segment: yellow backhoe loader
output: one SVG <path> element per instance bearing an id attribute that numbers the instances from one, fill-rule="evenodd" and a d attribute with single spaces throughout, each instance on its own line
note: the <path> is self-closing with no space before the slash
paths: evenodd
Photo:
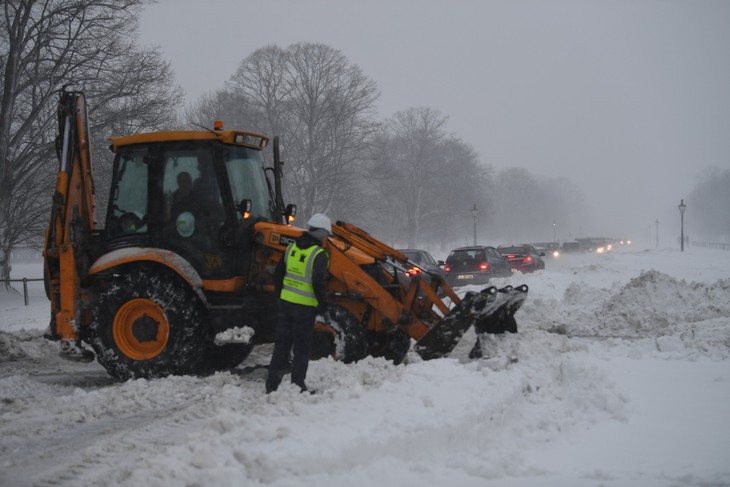
<path id="1" fill-rule="evenodd" d="M 46 284 L 51 304 L 50 337 L 60 340 L 62 356 L 78 360 L 98 360 L 112 376 L 122 379 L 208 372 L 234 367 L 243 361 L 255 345 L 272 341 L 277 306 L 271 276 L 288 243 L 304 231 L 292 225 L 296 205 L 284 205 L 281 188 L 282 170 L 277 137 L 273 141 L 273 167 L 265 167 L 262 152 L 270 141 L 263 135 L 216 126 L 210 130 L 157 132 L 110 138 L 114 161 L 106 219 L 102 230 L 96 227 L 94 182 L 84 93 L 63 91 L 58 106 L 58 141 L 59 169 L 44 252 Z M 406 280 L 403 274 L 417 264 L 353 224 L 337 222 L 326 246 L 330 254 L 331 322 L 316 324 L 312 359 L 328 356 L 351 363 L 368 355 L 382 356 L 400 364 L 412 346 L 425 360 L 448 355 L 470 325 L 480 333 L 517 332 L 514 314 L 527 296 L 527 286 L 489 288 L 460 297 L 435 273 L 428 281 L 416 276 Z M 231 330 L 246 330 L 245 339 L 219 339 Z"/>

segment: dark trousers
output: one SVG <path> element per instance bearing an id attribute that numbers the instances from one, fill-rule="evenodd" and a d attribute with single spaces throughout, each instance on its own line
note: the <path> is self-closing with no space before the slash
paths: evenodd
<path id="1" fill-rule="evenodd" d="M 305 380 L 309 362 L 312 338 L 316 314 L 316 308 L 292 303 L 280 300 L 275 331 L 275 344 L 267 376 L 266 387 L 267 393 L 276 390 L 288 368 L 290 354 L 293 349 L 293 356 L 291 364 L 291 382 L 299 386 L 302 390 L 306 390 Z"/>

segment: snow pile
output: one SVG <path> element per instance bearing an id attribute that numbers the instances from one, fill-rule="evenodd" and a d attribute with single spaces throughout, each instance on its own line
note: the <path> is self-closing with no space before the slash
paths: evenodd
<path id="1" fill-rule="evenodd" d="M 531 287 L 531 295 L 519 315 L 522 326 L 535 327 L 575 337 L 625 338 L 630 339 L 653 338 L 656 347 L 664 351 L 686 351 L 692 355 L 700 354 L 726 358 L 730 356 L 730 290 L 730 278 L 721 278 L 711 282 L 700 282 L 673 277 L 657 270 L 643 270 L 626 282 L 606 280 L 607 275 L 600 270 L 613 261 L 583 266 L 573 265 L 568 268 L 573 275 L 580 276 L 578 280 L 571 280 L 565 286 L 561 300 L 554 291 L 546 298 L 545 287 Z M 591 282 L 591 273 L 603 273 L 604 281 Z M 618 256 L 611 256 L 614 261 Z"/>
<path id="2" fill-rule="evenodd" d="M 640 335 L 656 336 L 676 331 L 678 325 L 698 323 L 716 318 L 730 317 L 730 279 L 718 281 L 714 284 L 706 285 L 702 283 L 679 281 L 659 271 L 643 271 L 638 277 L 632 279 L 621 289 L 600 306 L 596 316 L 601 318 L 601 327 L 609 331 L 618 332 L 633 331 Z"/>
<path id="3" fill-rule="evenodd" d="M 59 349 L 55 344 L 42 339 L 42 333 L 37 330 L 23 330 L 13 333 L 0 331 L 0 362 L 9 361 L 16 361 L 22 359 L 34 359 L 38 360 L 50 354 L 57 353 Z"/>
<path id="4" fill-rule="evenodd" d="M 255 332 L 252 328 L 245 326 L 243 327 L 235 327 L 222 331 L 215 335 L 214 342 L 217 345 L 222 345 L 228 343 L 241 343 L 248 344 L 253 337 Z"/>

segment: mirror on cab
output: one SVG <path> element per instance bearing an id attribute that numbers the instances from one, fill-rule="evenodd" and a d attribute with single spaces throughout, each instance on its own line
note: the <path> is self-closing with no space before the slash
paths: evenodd
<path id="1" fill-rule="evenodd" d="M 252 201 L 249 199 L 242 199 L 237 209 L 242 216 L 244 220 L 249 218 L 251 216 L 252 206 Z"/>
<path id="2" fill-rule="evenodd" d="M 294 204 L 288 204 L 284 212 L 284 216 L 287 224 L 291 224 L 295 219 L 297 210 L 297 206 Z"/>

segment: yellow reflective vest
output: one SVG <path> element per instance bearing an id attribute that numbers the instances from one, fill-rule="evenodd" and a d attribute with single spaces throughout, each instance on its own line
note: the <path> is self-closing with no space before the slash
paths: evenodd
<path id="1" fill-rule="evenodd" d="M 314 260 L 321 252 L 326 252 L 322 247 L 315 245 L 303 250 L 298 247 L 294 242 L 288 245 L 284 255 L 286 270 L 280 295 L 280 299 L 297 304 L 314 307 L 318 307 L 318 302 L 314 293 L 314 289 L 312 283 Z"/>

